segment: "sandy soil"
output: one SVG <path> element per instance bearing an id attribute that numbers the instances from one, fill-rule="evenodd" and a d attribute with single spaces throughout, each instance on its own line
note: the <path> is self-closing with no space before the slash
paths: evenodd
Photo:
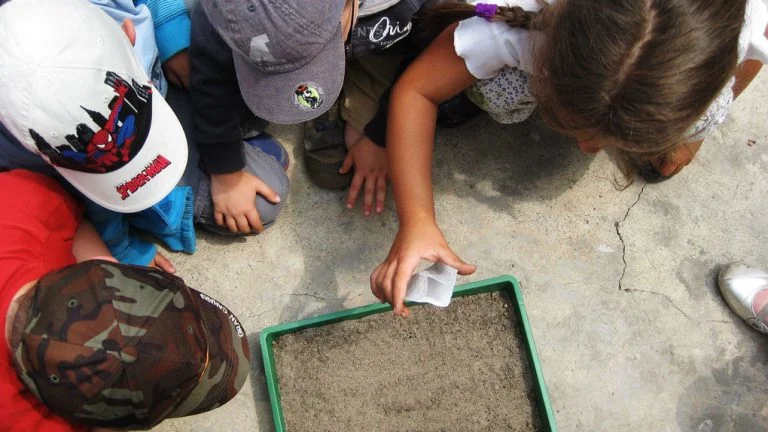
<path id="1" fill-rule="evenodd" d="M 493 293 L 455 299 L 446 310 L 428 306 L 414 308 L 411 318 L 404 320 L 385 313 L 283 336 L 273 342 L 283 408 L 288 432 L 322 431 L 538 431 L 540 423 L 526 355 L 514 311 L 505 295 Z"/>

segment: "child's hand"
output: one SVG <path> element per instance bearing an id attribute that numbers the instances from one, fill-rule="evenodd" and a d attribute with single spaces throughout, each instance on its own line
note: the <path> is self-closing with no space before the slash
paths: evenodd
<path id="1" fill-rule="evenodd" d="M 386 150 L 378 146 L 366 137 L 362 137 L 351 146 L 340 170 L 341 174 L 347 173 L 354 165 L 355 171 L 348 194 L 346 204 L 349 209 L 354 207 L 361 188 L 364 184 L 363 212 L 365 216 L 370 216 L 375 194 L 376 206 L 376 213 L 382 213 L 386 196 L 388 170 Z"/>
<path id="2" fill-rule="evenodd" d="M 241 170 L 234 173 L 211 175 L 211 193 L 214 209 L 214 215 L 217 225 L 225 226 L 232 232 L 250 233 L 253 229 L 257 232 L 263 231 L 263 226 L 256 208 L 255 202 L 257 195 L 261 195 L 269 201 L 275 204 L 279 203 L 281 199 L 273 190 L 257 177 L 245 171 Z"/>
<path id="3" fill-rule="evenodd" d="M 170 260 L 163 255 L 158 251 L 152 261 L 148 265 L 147 267 L 158 268 L 170 274 L 175 274 L 176 270 Z"/>
<path id="4" fill-rule="evenodd" d="M 698 142 L 682 144 L 674 148 L 662 156 L 651 161 L 651 162 L 663 177 L 669 177 L 678 173 L 691 162 L 702 145 L 703 141 L 698 141 Z"/>
<path id="5" fill-rule="evenodd" d="M 450 249 L 442 233 L 434 223 L 421 223 L 411 227 L 401 226 L 386 260 L 376 268 L 370 277 L 370 283 L 373 294 L 380 300 L 391 304 L 396 315 L 407 318 L 410 313 L 404 302 L 408 282 L 422 258 L 434 262 L 442 262 L 458 270 L 459 275 L 468 275 L 474 273 L 476 266 L 464 262 Z"/>
<path id="6" fill-rule="evenodd" d="M 186 50 L 182 50 L 164 62 L 162 66 L 166 79 L 175 86 L 182 88 L 189 89 L 190 85 L 190 71 L 188 51 Z"/>

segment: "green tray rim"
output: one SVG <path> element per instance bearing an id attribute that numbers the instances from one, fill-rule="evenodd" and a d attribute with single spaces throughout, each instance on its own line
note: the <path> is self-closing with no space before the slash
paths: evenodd
<path id="1" fill-rule="evenodd" d="M 280 324 L 263 329 L 259 336 L 263 360 L 265 375 L 276 432 L 286 432 L 285 421 L 280 401 L 280 393 L 272 343 L 278 337 L 306 329 L 328 325 L 348 320 L 357 319 L 392 310 L 391 305 L 378 303 L 330 313 L 297 321 Z M 518 279 L 510 274 L 473 282 L 456 286 L 452 298 L 468 296 L 492 292 L 506 291 L 514 301 L 515 309 L 522 326 L 528 358 L 534 374 L 534 385 L 537 395 L 537 402 L 545 429 L 552 432 L 558 432 L 541 366 Z"/>

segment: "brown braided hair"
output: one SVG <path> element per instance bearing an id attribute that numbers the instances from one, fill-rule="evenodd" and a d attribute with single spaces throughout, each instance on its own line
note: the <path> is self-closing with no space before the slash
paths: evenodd
<path id="1" fill-rule="evenodd" d="M 475 6 L 473 5 L 461 2 L 444 2 L 426 9 L 423 16 L 424 22 L 424 30 L 429 33 L 435 35 L 452 24 L 459 21 L 476 16 Z M 525 11 L 521 6 L 498 6 L 496 14 L 488 20 L 493 21 L 504 22 L 511 27 L 518 27 L 530 30 L 538 30 L 541 28 L 540 21 L 540 12 Z M 546 3 L 542 2 L 542 9 L 546 7 Z"/>
<path id="2" fill-rule="evenodd" d="M 539 112 L 548 125 L 564 133 L 587 132 L 602 144 L 612 146 L 624 159 L 656 156 L 683 142 L 687 129 L 701 117 L 736 71 L 738 60 L 738 43 L 748 0 L 558 0 L 536 12 L 527 12 L 516 6 L 499 7 L 492 21 L 505 21 L 509 26 L 541 31 L 542 38 L 535 38 L 534 54 L 535 72 L 531 77 L 531 88 L 537 100 Z M 434 6 L 426 17 L 424 25 L 445 25 L 475 15 L 474 5 L 451 2 Z"/>

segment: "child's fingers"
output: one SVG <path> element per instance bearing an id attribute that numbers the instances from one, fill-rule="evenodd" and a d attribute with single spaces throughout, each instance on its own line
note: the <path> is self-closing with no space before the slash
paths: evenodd
<path id="1" fill-rule="evenodd" d="M 370 284 L 371 290 L 373 294 L 376 298 L 380 300 L 384 300 L 380 290 L 378 282 L 378 278 L 382 268 L 386 263 L 382 263 L 371 273 L 370 278 Z"/>
<path id="2" fill-rule="evenodd" d="M 257 210 L 256 211 L 255 207 L 248 211 L 245 215 L 246 220 L 248 225 L 254 230 L 260 234 L 264 229 Z"/>
<path id="3" fill-rule="evenodd" d="M 662 176 L 668 177 L 673 175 L 680 171 L 686 166 L 692 162 L 696 154 L 699 150 L 703 141 L 696 142 L 683 144 L 677 147 L 654 164 Z"/>
<path id="4" fill-rule="evenodd" d="M 395 314 L 396 314 L 406 319 L 409 314 L 408 310 L 405 306 L 404 301 L 407 289 L 407 285 L 415 269 L 419 259 L 415 260 L 407 258 L 400 262 L 394 275 L 393 288 L 393 306 Z"/>
<path id="5" fill-rule="evenodd" d="M 278 194 L 265 183 L 259 179 L 257 187 L 257 194 L 261 195 L 267 200 L 274 204 L 281 202 L 281 199 Z"/>
<path id="6" fill-rule="evenodd" d="M 395 258 L 389 262 L 385 270 L 385 273 L 382 279 L 381 285 L 381 289 L 383 293 L 385 301 L 394 307 L 393 284 L 394 277 L 398 267 L 398 260 Z"/>
<path id="7" fill-rule="evenodd" d="M 386 194 L 387 185 L 386 182 L 386 175 L 381 175 L 378 179 L 376 187 L 376 212 L 379 213 L 383 211 Z"/>
<path id="8" fill-rule="evenodd" d="M 168 258 L 158 252 L 155 257 L 154 261 L 157 267 L 168 273 L 172 274 L 176 273 L 176 269 Z"/>
<path id="9" fill-rule="evenodd" d="M 244 214 L 239 214 L 241 215 L 233 216 L 233 218 L 236 223 L 238 232 L 245 234 L 250 233 L 251 229 L 248 220 Z"/>
<path id="10" fill-rule="evenodd" d="M 179 80 L 177 76 L 174 72 L 169 69 L 165 69 L 165 76 L 168 82 L 177 87 L 182 87 Z"/>
<path id="11" fill-rule="evenodd" d="M 457 256 L 454 252 L 447 248 L 446 248 L 438 252 L 438 258 L 444 263 L 456 269 L 460 275 L 468 275 L 474 273 L 476 270 L 476 266 L 467 263 Z"/>
<path id="12" fill-rule="evenodd" d="M 215 211 L 214 214 L 214 218 L 217 225 L 221 226 L 225 226 L 225 219 L 223 213 L 218 211 Z"/>
<path id="13" fill-rule="evenodd" d="M 353 152 L 348 152 L 345 158 L 339 171 L 340 174 L 344 174 L 348 172 L 352 167 L 354 164 Z"/>
<path id="14" fill-rule="evenodd" d="M 181 84 L 179 85 L 185 89 L 189 89 L 190 87 L 190 78 L 189 71 L 187 70 L 183 73 L 178 74 L 178 79 L 180 83 Z"/>
<path id="15" fill-rule="evenodd" d="M 236 221 L 233 216 L 227 215 L 226 214 L 225 219 L 226 225 L 229 230 L 234 233 L 238 232 L 237 222 Z"/>
<path id="16" fill-rule="evenodd" d="M 365 178 L 357 172 L 353 178 L 347 197 L 347 202 L 346 204 L 349 209 L 353 208 L 355 204 L 362 184 Z"/>
<path id="17" fill-rule="evenodd" d="M 134 23 L 129 19 L 127 18 L 122 21 L 121 27 L 126 35 L 131 44 L 131 45 L 135 45 L 136 37 L 136 33 Z"/>
<path id="18" fill-rule="evenodd" d="M 377 180 L 375 176 L 367 176 L 365 184 L 365 191 L 363 203 L 363 210 L 365 216 L 370 216 L 372 209 L 374 199 L 375 191 L 375 184 Z"/>

